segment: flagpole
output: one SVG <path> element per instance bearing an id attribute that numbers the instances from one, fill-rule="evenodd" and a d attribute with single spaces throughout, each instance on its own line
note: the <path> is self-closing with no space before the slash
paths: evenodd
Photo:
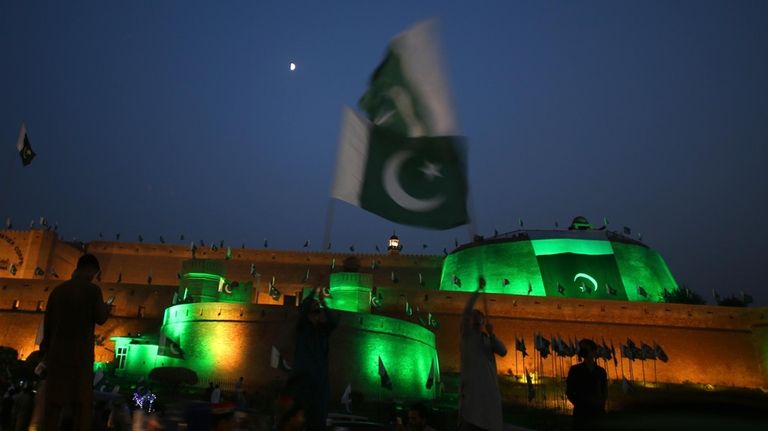
<path id="1" fill-rule="evenodd" d="M 326 219 L 324 228 L 323 241 L 321 246 L 327 249 L 330 243 L 334 212 L 335 206 L 335 199 L 329 198 L 326 215 Z"/>
<path id="2" fill-rule="evenodd" d="M 468 226 L 469 240 L 471 243 L 476 236 L 478 232 L 477 227 L 473 202 L 471 198 L 472 195 L 469 193 L 467 193 L 467 210 L 469 214 L 469 218 L 467 226 Z"/>

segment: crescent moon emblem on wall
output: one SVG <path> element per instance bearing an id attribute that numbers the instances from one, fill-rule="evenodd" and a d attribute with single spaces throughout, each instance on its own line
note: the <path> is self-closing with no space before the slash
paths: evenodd
<path id="1" fill-rule="evenodd" d="M 598 285 L 595 279 L 591 276 L 585 273 L 579 273 L 577 274 L 576 274 L 573 281 L 574 281 L 575 283 L 578 278 L 584 278 L 591 282 L 593 285 L 593 291 L 597 291 L 597 287 Z"/>

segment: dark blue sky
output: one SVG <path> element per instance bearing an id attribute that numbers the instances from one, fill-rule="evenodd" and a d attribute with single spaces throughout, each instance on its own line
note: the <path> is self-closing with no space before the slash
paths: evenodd
<path id="1" fill-rule="evenodd" d="M 361 2 L 189 2 L 34 2 L 17 0 L 0 2 L 0 143 L 0 214 L 23 226 L 42 215 L 59 224 L 64 238 L 95 239 L 99 231 L 132 240 L 140 233 L 147 239 L 187 237 L 260 247 L 265 236 L 275 248 L 298 249 L 307 238 L 319 249 L 324 225 L 342 105 L 357 103 L 390 38 L 418 20 L 437 16 L 441 21 L 442 43 L 461 128 L 468 137 L 470 188 L 479 232 L 512 231 L 522 217 L 527 228 L 551 228 L 557 219 L 562 227 L 575 215 L 584 215 L 598 226 L 606 216 L 615 230 L 628 225 L 664 256 L 677 280 L 708 297 L 713 286 L 724 294 L 747 290 L 763 305 L 768 304 L 768 287 L 764 267 L 768 261 L 768 168 L 768 1 L 697 1 Z M 469 238 L 466 227 L 442 232 L 400 227 L 343 203 L 336 204 L 333 248 L 370 252 L 396 229 L 409 253 L 437 253 Z M 37 159 L 23 170 L 14 146 L 21 120 L 26 120 Z M 287 67 L 292 60 L 299 66 L 292 74 Z"/>

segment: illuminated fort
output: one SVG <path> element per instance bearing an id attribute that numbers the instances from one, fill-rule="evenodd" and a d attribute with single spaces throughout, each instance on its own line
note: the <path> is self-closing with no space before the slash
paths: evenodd
<path id="1" fill-rule="evenodd" d="M 50 290 L 70 275 L 83 250 L 97 255 L 103 268 L 99 283 L 105 296 L 115 296 L 111 319 L 97 330 L 96 361 L 113 363 L 117 375 L 137 378 L 160 366 L 182 366 L 195 370 L 202 385 L 210 381 L 233 382 L 241 375 L 252 385 L 267 385 L 286 376 L 284 370 L 270 366 L 274 348 L 291 364 L 298 302 L 307 289 L 321 287 L 331 294 L 327 303 L 341 313 L 341 325 L 331 338 L 332 393 L 340 393 L 347 384 L 366 395 L 381 396 L 378 366 L 380 357 L 392 380 L 393 398 L 436 398 L 441 374 L 459 371 L 459 320 L 466 301 L 482 273 L 488 294 L 479 306 L 486 307 L 497 333 L 509 348 L 509 355 L 498 359 L 499 374 L 522 375 L 527 368 L 547 377 L 554 369 L 534 364 L 534 336 L 568 340 L 589 337 L 617 349 L 618 362 L 606 364 L 610 376 L 618 379 L 643 365 L 619 355 L 626 341 L 663 347 L 669 361 L 654 361 L 654 381 L 759 388 L 768 388 L 768 322 L 765 309 L 663 303 L 664 292 L 679 289 L 661 256 L 645 244 L 619 233 L 592 228 L 584 218 L 577 218 L 568 230 L 521 230 L 461 245 L 446 256 L 410 255 L 400 252 L 399 238 L 392 238 L 386 253 L 373 254 L 230 248 L 222 244 L 199 246 L 96 241 L 85 244 L 65 243 L 51 230 L 0 230 L 0 345 L 12 346 L 24 357 L 36 349 L 36 337 Z M 529 355 L 524 358 L 514 347 L 517 339 L 525 341 Z"/>

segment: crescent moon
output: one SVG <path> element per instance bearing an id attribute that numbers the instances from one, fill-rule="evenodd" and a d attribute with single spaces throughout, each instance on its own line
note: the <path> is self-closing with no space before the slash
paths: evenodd
<path id="1" fill-rule="evenodd" d="M 595 279 L 591 276 L 585 273 L 580 273 L 576 274 L 573 281 L 576 282 L 577 279 L 581 277 L 586 279 L 592 283 L 593 285 L 593 291 L 597 291 L 597 287 L 598 285 Z"/>
<path id="2" fill-rule="evenodd" d="M 172 354 L 177 355 L 181 354 L 181 351 L 176 347 L 177 345 L 176 343 L 171 341 L 169 344 L 170 349 L 172 353 Z"/>
<path id="3" fill-rule="evenodd" d="M 224 287 L 224 292 L 228 294 L 231 294 L 232 292 L 231 288 L 229 284 L 225 284 Z"/>
<path id="4" fill-rule="evenodd" d="M 389 158 L 385 164 L 383 172 L 383 183 L 385 190 L 392 200 L 400 206 L 410 211 L 419 212 L 427 212 L 433 210 L 443 204 L 445 197 L 440 195 L 427 199 L 419 199 L 412 196 L 403 189 L 398 179 L 398 174 L 404 162 L 413 155 L 411 151 L 399 151 Z"/>

